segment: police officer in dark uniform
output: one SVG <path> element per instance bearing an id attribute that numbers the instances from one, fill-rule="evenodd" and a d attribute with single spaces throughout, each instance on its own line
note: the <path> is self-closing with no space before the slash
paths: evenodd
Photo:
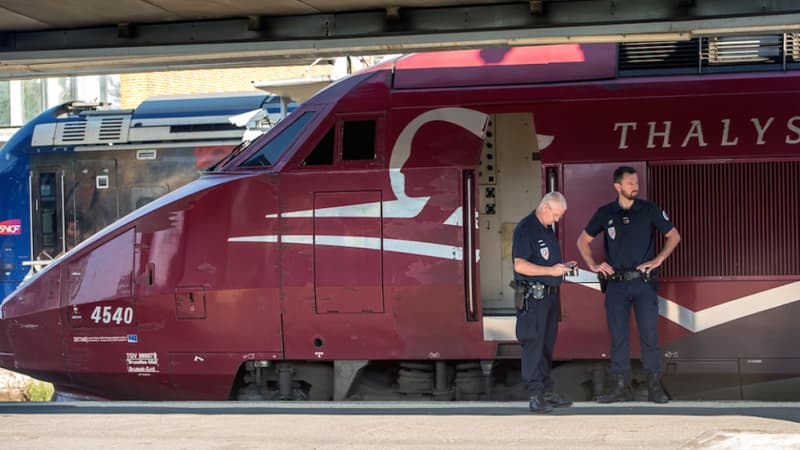
<path id="1" fill-rule="evenodd" d="M 587 266 L 601 278 L 601 286 L 605 284 L 605 308 L 611 339 L 611 370 L 613 385 L 609 392 L 597 398 L 599 403 L 607 403 L 633 400 L 630 385 L 629 332 L 630 309 L 633 305 L 640 338 L 641 355 L 644 368 L 648 375 L 648 400 L 658 403 L 666 403 L 668 399 L 661 385 L 661 358 L 658 344 L 657 325 L 659 316 L 656 277 L 657 269 L 672 252 L 680 241 L 680 235 L 663 210 L 654 203 L 638 199 L 638 179 L 635 168 L 621 166 L 615 170 L 613 177 L 615 188 L 618 192 L 618 199 L 598 209 L 578 239 L 577 246 Z M 589 245 L 600 232 L 604 232 L 606 261 L 598 264 L 593 259 Z M 656 228 L 667 238 L 664 247 L 657 256 L 654 251 L 654 232 Z"/>
<path id="2" fill-rule="evenodd" d="M 566 201 L 563 195 L 557 192 L 550 192 L 544 196 L 537 208 L 517 224 L 513 236 L 514 280 L 511 285 L 515 287 L 517 312 L 516 335 L 522 347 L 521 364 L 522 378 L 526 385 L 530 400 L 530 411 L 539 413 L 550 412 L 553 407 L 568 407 L 573 403 L 563 399 L 554 390 L 554 384 L 550 375 L 553 351 L 557 335 L 559 311 L 560 307 L 557 295 L 562 276 L 570 272 L 575 263 L 564 265 L 556 237 L 550 226 L 560 220 L 566 210 Z"/>

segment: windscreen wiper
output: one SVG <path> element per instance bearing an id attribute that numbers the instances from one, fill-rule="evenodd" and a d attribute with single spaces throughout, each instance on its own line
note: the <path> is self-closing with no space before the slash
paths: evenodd
<path id="1" fill-rule="evenodd" d="M 227 155 L 222 158 L 204 171 L 207 172 L 211 172 L 215 171 L 218 167 L 221 168 L 229 161 L 234 157 L 240 153 L 246 148 L 247 148 L 252 141 L 244 141 L 238 145 Z"/>

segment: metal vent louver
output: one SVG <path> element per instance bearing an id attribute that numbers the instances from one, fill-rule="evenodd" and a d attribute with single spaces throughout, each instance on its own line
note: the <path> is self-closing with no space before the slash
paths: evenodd
<path id="1" fill-rule="evenodd" d="M 698 50 L 698 39 L 694 39 L 687 41 L 666 41 L 637 43 L 633 42 L 619 44 L 618 62 L 620 71 L 648 69 L 673 69 L 684 68 L 693 69 L 697 68 Z"/>
<path id="2" fill-rule="evenodd" d="M 66 142 L 82 142 L 85 138 L 87 123 L 82 121 L 80 122 L 68 122 L 64 123 L 59 137 L 61 141 Z"/>
<path id="3" fill-rule="evenodd" d="M 782 63 L 783 34 L 780 35 L 742 36 L 723 36 L 703 38 L 701 53 L 703 65 L 713 65 Z"/>
<path id="4" fill-rule="evenodd" d="M 122 143 L 127 142 L 130 123 L 130 116 L 126 115 L 110 115 L 106 116 L 92 116 L 86 117 L 86 120 L 57 123 L 56 132 L 55 145 L 69 145 L 74 146 L 100 144 Z"/>
<path id="5" fill-rule="evenodd" d="M 756 161 L 691 164 L 672 163 L 654 164 L 649 167 L 649 191 L 651 200 L 662 206 L 682 235 L 682 242 L 662 268 L 662 276 L 674 278 L 719 277 L 749 277 L 800 276 L 800 259 L 798 253 L 800 238 L 797 225 L 800 221 L 800 160 L 786 161 Z M 663 244 L 663 239 L 656 239 L 658 252 Z"/>
<path id="6" fill-rule="evenodd" d="M 710 36 L 684 41 L 641 42 L 620 43 L 618 47 L 618 70 L 620 76 L 630 76 L 701 73 L 718 73 L 742 71 L 783 70 L 794 68 L 789 66 L 800 62 L 800 32 L 762 35 Z"/>
<path id="7" fill-rule="evenodd" d="M 800 63 L 800 32 L 796 32 L 794 33 L 786 33 L 786 39 L 785 46 L 786 48 L 787 62 L 794 63 Z"/>
<path id="8" fill-rule="evenodd" d="M 106 118 L 102 118 L 98 135 L 98 139 L 102 141 L 117 141 L 121 138 L 122 129 L 124 125 L 124 117 L 110 117 Z"/>

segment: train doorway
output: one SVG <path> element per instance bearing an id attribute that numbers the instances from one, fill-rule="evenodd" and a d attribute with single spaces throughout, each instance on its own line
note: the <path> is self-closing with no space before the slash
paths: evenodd
<path id="1" fill-rule="evenodd" d="M 492 114 L 488 122 L 478 175 L 478 194 L 480 263 L 480 289 L 481 303 L 484 315 L 514 315 L 513 291 L 508 285 L 513 276 L 513 262 L 511 257 L 513 232 L 516 224 L 536 207 L 542 195 L 542 179 L 539 152 L 547 141 L 547 136 L 537 136 L 533 113 Z"/>
<path id="2" fill-rule="evenodd" d="M 64 251 L 64 242 L 63 238 L 65 230 L 64 215 L 64 191 L 65 176 L 63 168 L 59 166 L 44 166 L 33 168 L 31 172 L 32 229 L 36 230 L 32 237 L 33 255 L 39 255 L 37 259 L 51 260 Z"/>

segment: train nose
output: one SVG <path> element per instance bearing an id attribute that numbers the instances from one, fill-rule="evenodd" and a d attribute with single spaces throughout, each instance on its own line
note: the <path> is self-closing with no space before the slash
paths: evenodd
<path id="1" fill-rule="evenodd" d="M 8 321 L 2 315 L 2 305 L 0 305 L 0 368 L 13 369 L 15 361 L 8 336 Z"/>
<path id="2" fill-rule="evenodd" d="M 59 270 L 48 270 L 5 298 L 0 306 L 0 366 L 12 370 L 43 379 L 51 378 L 46 375 L 63 371 L 63 344 L 61 340 L 61 322 L 59 318 Z"/>

